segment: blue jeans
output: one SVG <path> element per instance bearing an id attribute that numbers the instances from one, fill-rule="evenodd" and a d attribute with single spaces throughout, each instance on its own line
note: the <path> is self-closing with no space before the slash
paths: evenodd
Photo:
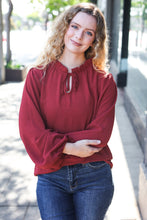
<path id="1" fill-rule="evenodd" d="M 103 162 L 93 162 L 85 164 L 78 164 L 70 166 L 66 166 L 55 172 L 47 174 L 42 174 L 38 176 L 37 189 L 37 198 L 42 220 L 103 220 L 107 210 L 111 202 L 113 196 L 114 188 L 112 180 L 111 169 L 107 163 Z"/>

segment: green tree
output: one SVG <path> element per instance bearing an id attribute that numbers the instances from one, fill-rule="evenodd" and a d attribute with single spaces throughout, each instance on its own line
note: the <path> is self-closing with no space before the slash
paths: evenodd
<path id="1" fill-rule="evenodd" d="M 135 15 L 134 17 L 136 18 L 137 22 L 133 22 L 133 26 L 135 26 L 132 28 L 136 30 L 136 46 L 138 45 L 139 31 L 141 31 L 141 39 L 143 36 L 143 34 L 145 30 L 147 23 L 147 0 L 143 0 L 137 1 L 138 0 L 133 0 L 131 5 Z M 140 43 L 142 42 L 141 40 Z"/>
<path id="2" fill-rule="evenodd" d="M 133 0 L 131 4 L 132 8 L 134 8 L 134 10 L 138 11 L 137 15 L 135 16 L 139 18 L 140 16 L 142 20 L 142 32 L 144 32 L 145 24 L 146 22 L 147 24 L 147 0 L 143 0 L 137 1 L 138 0 Z"/>
<path id="3" fill-rule="evenodd" d="M 60 0 L 46 0 L 46 9 L 48 10 L 49 14 L 51 14 L 53 19 L 55 17 L 61 12 L 62 12 L 64 8 L 70 5 L 73 5 L 80 2 L 87 2 L 84 0 L 68 0 L 64 1 Z"/>
<path id="4" fill-rule="evenodd" d="M 147 25 L 147 0 L 145 2 L 144 0 L 143 8 L 142 21 L 142 30 L 144 33 L 145 25 L 146 23 Z"/>
<path id="5" fill-rule="evenodd" d="M 19 15 L 12 13 L 12 15 L 10 21 L 11 26 L 11 30 L 20 29 L 21 29 L 22 25 L 22 19 Z"/>
<path id="6" fill-rule="evenodd" d="M 33 13 L 27 16 L 27 20 L 32 22 L 33 27 L 35 24 L 35 23 L 39 22 L 37 23 L 41 23 L 42 21 L 42 19 L 37 11 L 34 11 Z"/>
<path id="7" fill-rule="evenodd" d="M 49 20 L 52 20 L 61 13 L 64 9 L 65 8 L 69 6 L 69 5 L 73 5 L 81 2 L 89 2 L 89 0 L 63 0 L 65 1 L 61 0 L 31 0 L 29 1 L 33 4 L 36 1 L 40 2 L 39 3 L 44 5 L 44 10 L 43 17 L 45 21 L 45 29 L 47 29 L 47 24 Z"/>

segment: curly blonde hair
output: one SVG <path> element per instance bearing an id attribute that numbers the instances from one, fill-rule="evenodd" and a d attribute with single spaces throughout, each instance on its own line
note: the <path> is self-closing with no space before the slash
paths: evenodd
<path id="1" fill-rule="evenodd" d="M 102 13 L 97 6 L 91 3 L 79 3 L 79 4 L 71 6 L 57 17 L 53 22 L 52 26 L 51 35 L 49 36 L 45 46 L 44 50 L 40 55 L 37 60 L 35 66 L 37 67 L 46 68 L 47 65 L 51 62 L 59 59 L 61 56 L 63 52 L 64 48 L 64 36 L 68 28 L 71 21 L 75 15 L 79 12 L 83 12 L 88 14 L 96 18 L 97 23 L 96 34 L 95 39 L 92 46 L 85 52 L 85 59 L 92 58 L 94 67 L 97 69 L 103 70 L 107 70 L 108 58 L 108 50 L 107 37 L 107 33 L 105 19 Z"/>

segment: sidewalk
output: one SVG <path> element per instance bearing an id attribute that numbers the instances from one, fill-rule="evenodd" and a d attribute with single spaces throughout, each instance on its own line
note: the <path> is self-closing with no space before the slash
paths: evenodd
<path id="1" fill-rule="evenodd" d="M 33 176 L 33 164 L 26 153 L 23 145 L 19 137 L 18 124 L 18 115 L 23 86 L 23 82 L 19 83 L 11 83 L 0 85 L 0 174 L 0 220 L 40 220 L 39 212 L 37 207 L 35 191 L 37 178 Z M 114 157 L 113 162 L 114 166 L 112 170 L 114 179 L 115 191 L 113 201 L 104 220 L 141 220 L 138 209 L 136 199 L 137 198 L 138 186 L 139 165 L 143 160 L 143 155 L 124 107 L 123 102 L 123 98 L 120 89 L 116 109 L 116 117 L 112 137 L 109 144 Z"/>

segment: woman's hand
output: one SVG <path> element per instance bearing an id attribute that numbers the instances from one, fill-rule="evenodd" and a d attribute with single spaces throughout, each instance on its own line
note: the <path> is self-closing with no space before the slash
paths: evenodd
<path id="1" fill-rule="evenodd" d="M 81 140 L 74 143 L 66 143 L 63 151 L 64 154 L 72 155 L 80 157 L 88 157 L 93 155 L 93 154 L 98 152 L 102 150 L 102 148 L 92 147 L 95 146 L 101 143 L 101 141 L 99 140 L 91 140 L 83 139 L 85 140 Z"/>

